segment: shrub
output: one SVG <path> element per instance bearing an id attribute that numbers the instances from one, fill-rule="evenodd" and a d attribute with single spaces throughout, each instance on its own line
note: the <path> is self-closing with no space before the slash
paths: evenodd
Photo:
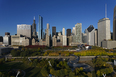
<path id="1" fill-rule="evenodd" d="M 49 56 L 59 56 L 59 53 L 53 52 L 55 53 L 49 53 Z"/>

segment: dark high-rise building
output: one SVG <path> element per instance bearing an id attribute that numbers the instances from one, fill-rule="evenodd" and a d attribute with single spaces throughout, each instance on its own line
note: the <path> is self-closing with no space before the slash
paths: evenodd
<path id="1" fill-rule="evenodd" d="M 56 27 L 54 25 L 52 28 L 52 38 L 55 34 L 56 36 Z"/>
<path id="2" fill-rule="evenodd" d="M 113 32 L 111 32 L 111 39 L 113 39 Z"/>
<path id="3" fill-rule="evenodd" d="M 113 40 L 116 40 L 116 5 L 114 9 L 114 10 L 113 23 Z"/>
<path id="4" fill-rule="evenodd" d="M 44 35 L 43 37 L 43 16 L 42 18 L 39 14 L 39 19 L 38 32 L 38 38 L 39 40 L 43 39 Z"/>
<path id="5" fill-rule="evenodd" d="M 9 32 L 5 32 L 5 35 L 10 35 L 10 33 Z"/>
<path id="6" fill-rule="evenodd" d="M 56 36 L 58 36 L 58 32 L 56 32 Z"/>
<path id="7" fill-rule="evenodd" d="M 35 37 L 36 37 L 36 27 L 35 20 L 35 16 L 33 21 L 32 28 L 32 36 Z"/>
<path id="8" fill-rule="evenodd" d="M 67 29 L 67 36 L 71 36 L 71 29 Z"/>
<path id="9" fill-rule="evenodd" d="M 3 38 L 4 37 L 0 36 L 0 42 L 3 42 Z"/>

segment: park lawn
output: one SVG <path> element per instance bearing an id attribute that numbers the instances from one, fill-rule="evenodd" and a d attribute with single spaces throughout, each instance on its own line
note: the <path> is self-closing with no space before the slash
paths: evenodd
<path id="1" fill-rule="evenodd" d="M 41 69 L 37 67 L 30 67 L 30 66 L 25 64 L 21 62 L 5 62 L 7 63 L 0 64 L 0 70 L 4 70 L 15 69 L 20 69 L 25 71 L 26 72 L 26 76 L 24 77 L 42 77 L 41 72 L 40 74 Z"/>
<path id="2" fill-rule="evenodd" d="M 26 77 L 42 77 L 41 72 L 40 74 L 41 69 L 37 67 L 31 67 L 25 70 L 26 72 Z"/>

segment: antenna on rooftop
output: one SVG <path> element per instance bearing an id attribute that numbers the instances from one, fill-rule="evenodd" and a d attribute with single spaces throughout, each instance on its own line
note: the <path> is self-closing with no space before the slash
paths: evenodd
<path id="1" fill-rule="evenodd" d="M 107 18 L 107 4 L 105 4 L 105 18 Z"/>
<path id="2" fill-rule="evenodd" d="M 35 21 L 35 17 L 34 15 L 34 19 Z"/>

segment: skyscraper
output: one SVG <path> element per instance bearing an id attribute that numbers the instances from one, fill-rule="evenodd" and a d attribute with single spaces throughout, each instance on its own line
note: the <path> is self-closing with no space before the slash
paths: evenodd
<path id="1" fill-rule="evenodd" d="M 46 36 L 46 45 L 49 46 L 50 46 L 50 34 L 49 23 L 47 23 Z"/>
<path id="2" fill-rule="evenodd" d="M 67 38 L 65 34 L 65 28 L 62 29 L 62 34 L 63 42 L 63 46 L 67 46 Z"/>
<path id="3" fill-rule="evenodd" d="M 62 31 L 62 35 L 65 36 L 65 28 L 63 28 Z"/>
<path id="4" fill-rule="evenodd" d="M 52 38 L 55 34 L 56 36 L 56 27 L 54 25 L 52 28 Z"/>
<path id="5" fill-rule="evenodd" d="M 67 36 L 71 36 L 71 29 L 67 29 Z"/>
<path id="6" fill-rule="evenodd" d="M 73 27 L 72 31 L 72 35 L 75 35 L 75 27 Z"/>
<path id="7" fill-rule="evenodd" d="M 23 35 L 30 38 L 32 37 L 31 34 L 32 33 L 31 30 L 31 25 L 21 24 L 22 25 L 17 25 L 17 35 Z"/>
<path id="8" fill-rule="evenodd" d="M 11 37 L 9 32 L 6 32 L 4 37 L 3 38 L 3 44 L 7 45 L 11 45 Z"/>
<path id="9" fill-rule="evenodd" d="M 0 36 L 0 45 L 4 44 L 3 43 L 3 38 L 4 37 Z"/>
<path id="10" fill-rule="evenodd" d="M 95 45 L 95 28 L 93 27 L 93 25 L 90 25 L 85 31 L 87 35 L 86 39 L 84 40 L 88 45 L 93 45 L 94 46 Z M 86 41 L 85 40 L 86 40 Z"/>
<path id="11" fill-rule="evenodd" d="M 37 35 L 36 31 L 36 27 L 35 20 L 35 16 L 33 21 L 32 28 L 32 36 L 35 37 L 36 37 L 36 33 Z"/>
<path id="12" fill-rule="evenodd" d="M 110 20 L 111 19 L 107 18 L 107 13 L 106 9 L 107 9 L 105 5 L 105 18 L 100 19 L 98 22 L 98 46 L 101 46 L 102 48 L 102 42 L 103 40 L 107 40 L 111 39 L 110 28 Z"/>
<path id="13" fill-rule="evenodd" d="M 95 38 L 94 36 L 95 40 L 95 46 L 99 45 L 98 44 L 98 29 L 95 29 Z"/>
<path id="14" fill-rule="evenodd" d="M 3 38 L 4 37 L 0 36 L 0 42 L 3 42 Z"/>
<path id="15" fill-rule="evenodd" d="M 116 5 L 114 9 L 114 10 L 113 23 L 113 40 L 116 40 Z"/>
<path id="16" fill-rule="evenodd" d="M 100 43 L 104 40 L 108 40 L 111 39 L 110 30 L 110 19 L 108 18 L 102 18 L 104 19 L 100 19 L 98 22 L 98 46 L 102 46 L 102 43 Z"/>
<path id="17" fill-rule="evenodd" d="M 42 18 L 39 14 L 39 19 L 38 32 L 38 38 L 39 40 L 43 39 L 43 16 Z"/>
<path id="18" fill-rule="evenodd" d="M 73 42 L 77 43 L 81 43 L 82 41 L 82 23 L 77 23 L 75 26 L 75 35 L 73 37 Z"/>

